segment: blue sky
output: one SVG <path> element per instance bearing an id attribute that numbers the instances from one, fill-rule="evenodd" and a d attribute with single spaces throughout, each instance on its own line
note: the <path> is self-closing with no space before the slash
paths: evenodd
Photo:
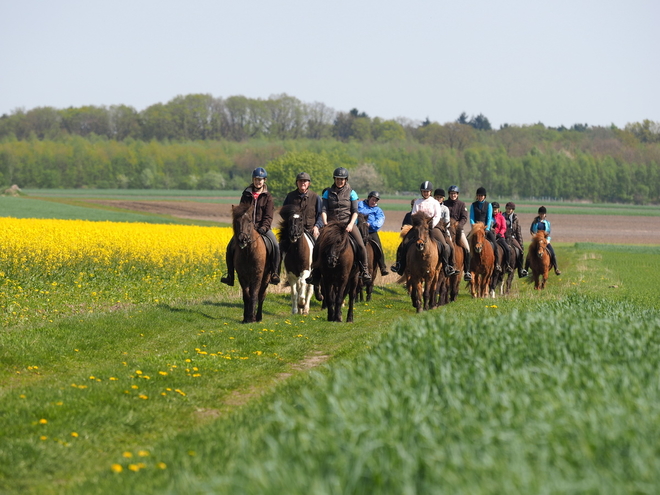
<path id="1" fill-rule="evenodd" d="M 410 0 L 328 0 L 235 1 L 215 0 L 116 0 L 107 3 L 96 0 L 3 0 L 0 7 L 0 115 L 21 108 L 127 104 L 139 110 L 182 94 L 207 93 L 217 97 L 240 95 L 258 99 L 285 93 L 308 103 L 321 102 L 339 111 L 358 110 L 386 119 L 402 117 L 413 120 L 454 121 L 463 110 L 469 115 L 484 114 L 496 128 L 503 123 L 557 126 L 578 123 L 620 126 L 645 119 L 660 121 L 660 55 L 660 3 L 655 0 L 553 0 L 432 1 Z"/>

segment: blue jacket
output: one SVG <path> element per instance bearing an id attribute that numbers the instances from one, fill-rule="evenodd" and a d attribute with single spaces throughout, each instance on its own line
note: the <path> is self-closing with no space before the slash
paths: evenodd
<path id="1" fill-rule="evenodd" d="M 368 200 L 364 200 L 359 202 L 358 207 L 358 213 L 363 214 L 366 218 L 369 225 L 369 232 L 372 233 L 377 232 L 383 225 L 385 220 L 385 216 L 383 210 L 378 206 L 374 206 L 373 208 L 368 205 Z"/>
<path id="2" fill-rule="evenodd" d="M 530 232 L 533 236 L 540 230 L 545 230 L 548 235 L 548 243 L 551 239 L 550 235 L 551 229 L 550 221 L 546 219 L 541 221 L 537 215 L 533 221 L 530 228 Z M 539 224 L 543 224 L 545 228 L 539 228 Z"/>

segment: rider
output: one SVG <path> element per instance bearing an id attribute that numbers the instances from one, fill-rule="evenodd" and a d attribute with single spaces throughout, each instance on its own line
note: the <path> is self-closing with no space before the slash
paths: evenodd
<path id="1" fill-rule="evenodd" d="M 493 230 L 497 242 L 504 251 L 506 270 L 513 270 L 509 262 L 511 253 L 511 249 L 506 240 L 506 232 L 507 228 L 506 221 L 500 210 L 500 206 L 498 202 L 492 202 L 493 216 Z"/>
<path id="2" fill-rule="evenodd" d="M 419 211 L 425 212 L 428 216 L 432 218 L 430 234 L 438 244 L 439 250 L 443 261 L 445 276 L 451 276 L 457 273 L 453 266 L 450 263 L 450 251 L 449 247 L 445 241 L 445 236 L 438 226 L 442 220 L 444 227 L 449 221 L 449 210 L 432 197 L 433 186 L 429 181 L 425 181 L 420 186 L 420 191 L 422 198 L 417 199 L 414 204 L 412 211 L 413 215 Z M 407 237 L 402 241 L 402 245 L 397 251 L 397 261 L 391 269 L 401 275 L 405 270 L 405 260 L 406 247 L 410 241 Z"/>
<path id="3" fill-rule="evenodd" d="M 317 239 L 323 223 L 321 214 L 322 210 L 322 201 L 320 196 L 309 189 L 311 181 L 310 175 L 305 172 L 301 172 L 296 177 L 296 189 L 288 193 L 282 205 L 285 206 L 291 204 L 299 207 L 303 218 L 303 225 L 305 232 L 309 233 L 315 239 Z"/>
<path id="4" fill-rule="evenodd" d="M 440 232 L 443 232 L 446 245 L 449 250 L 449 258 L 452 267 L 455 266 L 454 246 L 451 237 L 448 227 L 451 220 L 451 214 L 448 207 L 444 204 L 445 196 L 445 192 L 443 188 L 439 188 L 434 190 L 433 196 L 435 200 L 439 202 L 443 211 L 443 219 L 447 220 L 445 221 L 445 230 Z M 454 269 L 454 273 L 458 271 Z"/>
<path id="5" fill-rule="evenodd" d="M 482 186 L 477 189 L 475 201 L 471 204 L 470 211 L 470 224 L 473 225 L 479 222 L 483 223 L 485 227 L 485 233 L 487 238 L 491 243 L 493 247 L 493 251 L 496 252 L 496 239 L 494 234 L 491 230 L 493 215 L 492 205 L 486 201 L 487 194 L 486 189 Z M 501 267 L 497 264 L 496 269 L 501 270 Z"/>
<path id="6" fill-rule="evenodd" d="M 550 243 L 551 239 L 550 235 L 551 229 L 550 221 L 546 219 L 547 210 L 545 206 L 541 206 L 538 210 L 538 216 L 534 218 L 530 228 L 530 233 L 535 236 L 538 231 L 544 230 L 548 233 L 547 242 L 548 240 L 547 247 L 550 255 L 551 265 L 554 269 L 557 276 L 562 274 L 558 267 L 554 250 Z M 526 268 L 528 268 L 528 263 L 526 263 Z"/>
<path id="7" fill-rule="evenodd" d="M 367 253 L 359 230 L 355 228 L 358 216 L 358 196 L 348 183 L 349 172 L 344 166 L 335 169 L 333 174 L 334 184 L 322 192 L 322 218 L 324 226 L 330 221 L 337 221 L 346 224 L 346 230 L 354 240 L 357 251 L 362 279 L 366 281 L 371 279 L 368 267 Z M 316 285 L 320 284 L 320 270 L 313 268 L 312 274 L 305 282 Z M 319 253 L 315 246 L 312 259 L 318 259 Z"/>
<path id="8" fill-rule="evenodd" d="M 449 199 L 445 200 L 443 204 L 449 209 L 450 214 L 450 218 L 458 222 L 456 233 L 456 243 L 461 244 L 464 249 L 465 254 L 464 259 L 464 281 L 471 281 L 470 264 L 470 255 L 469 244 L 463 230 L 464 226 L 468 219 L 468 212 L 465 203 L 458 199 L 459 193 L 459 188 L 455 185 L 453 185 L 448 188 Z"/>
<path id="9" fill-rule="evenodd" d="M 267 172 L 263 167 L 257 167 L 252 173 L 252 183 L 244 190 L 240 199 L 240 203 L 252 203 L 254 207 L 253 220 L 254 226 L 258 233 L 269 239 L 273 248 L 271 259 L 271 274 L 270 283 L 276 285 L 280 283 L 279 271 L 280 263 L 280 256 L 279 245 L 271 228 L 274 210 L 273 199 L 266 186 Z M 233 257 L 234 249 L 234 236 L 227 245 L 226 254 L 227 276 L 221 278 L 221 282 L 230 286 L 234 286 L 234 261 Z"/>
<path id="10" fill-rule="evenodd" d="M 517 214 L 515 212 L 516 205 L 512 202 L 508 202 L 505 207 L 507 209 L 503 215 L 506 222 L 506 231 L 505 236 L 507 240 L 514 247 L 514 251 L 517 250 L 516 262 L 519 278 L 523 278 L 528 275 L 527 270 L 523 269 L 524 248 L 520 225 Z"/>
<path id="11" fill-rule="evenodd" d="M 383 249 L 378 232 L 383 225 L 385 220 L 385 216 L 383 211 L 377 204 L 380 199 L 380 194 L 376 191 L 371 191 L 367 199 L 358 203 L 358 212 L 364 215 L 369 229 L 369 238 L 377 244 L 380 250 L 380 255 L 378 261 L 379 268 L 382 276 L 389 275 L 385 262 Z"/>

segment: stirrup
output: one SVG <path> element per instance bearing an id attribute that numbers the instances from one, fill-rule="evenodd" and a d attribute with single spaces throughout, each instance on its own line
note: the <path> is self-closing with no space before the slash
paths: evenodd
<path id="1" fill-rule="evenodd" d="M 274 273 L 272 274 L 271 275 L 270 281 L 269 283 L 273 285 L 279 285 L 280 281 L 281 281 L 279 275 Z"/>
<path id="2" fill-rule="evenodd" d="M 399 271 L 401 267 L 399 262 L 396 262 L 395 264 L 390 267 L 391 271 L 395 273 L 399 273 Z"/>
<path id="3" fill-rule="evenodd" d="M 464 281 L 469 282 L 473 281 L 472 280 L 472 277 L 470 272 L 465 272 L 464 277 Z"/>

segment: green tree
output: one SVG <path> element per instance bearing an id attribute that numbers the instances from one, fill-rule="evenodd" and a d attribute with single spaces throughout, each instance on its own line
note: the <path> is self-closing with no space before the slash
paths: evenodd
<path id="1" fill-rule="evenodd" d="M 322 189 L 323 181 L 326 177 L 331 177 L 333 169 L 333 165 L 327 156 L 322 154 L 305 151 L 295 152 L 289 152 L 269 162 L 266 166 L 268 177 L 267 185 L 269 190 L 276 200 L 280 205 L 287 193 L 296 188 L 296 177 L 298 173 L 305 172 L 309 173 L 312 180 L 310 188 L 320 194 Z"/>

